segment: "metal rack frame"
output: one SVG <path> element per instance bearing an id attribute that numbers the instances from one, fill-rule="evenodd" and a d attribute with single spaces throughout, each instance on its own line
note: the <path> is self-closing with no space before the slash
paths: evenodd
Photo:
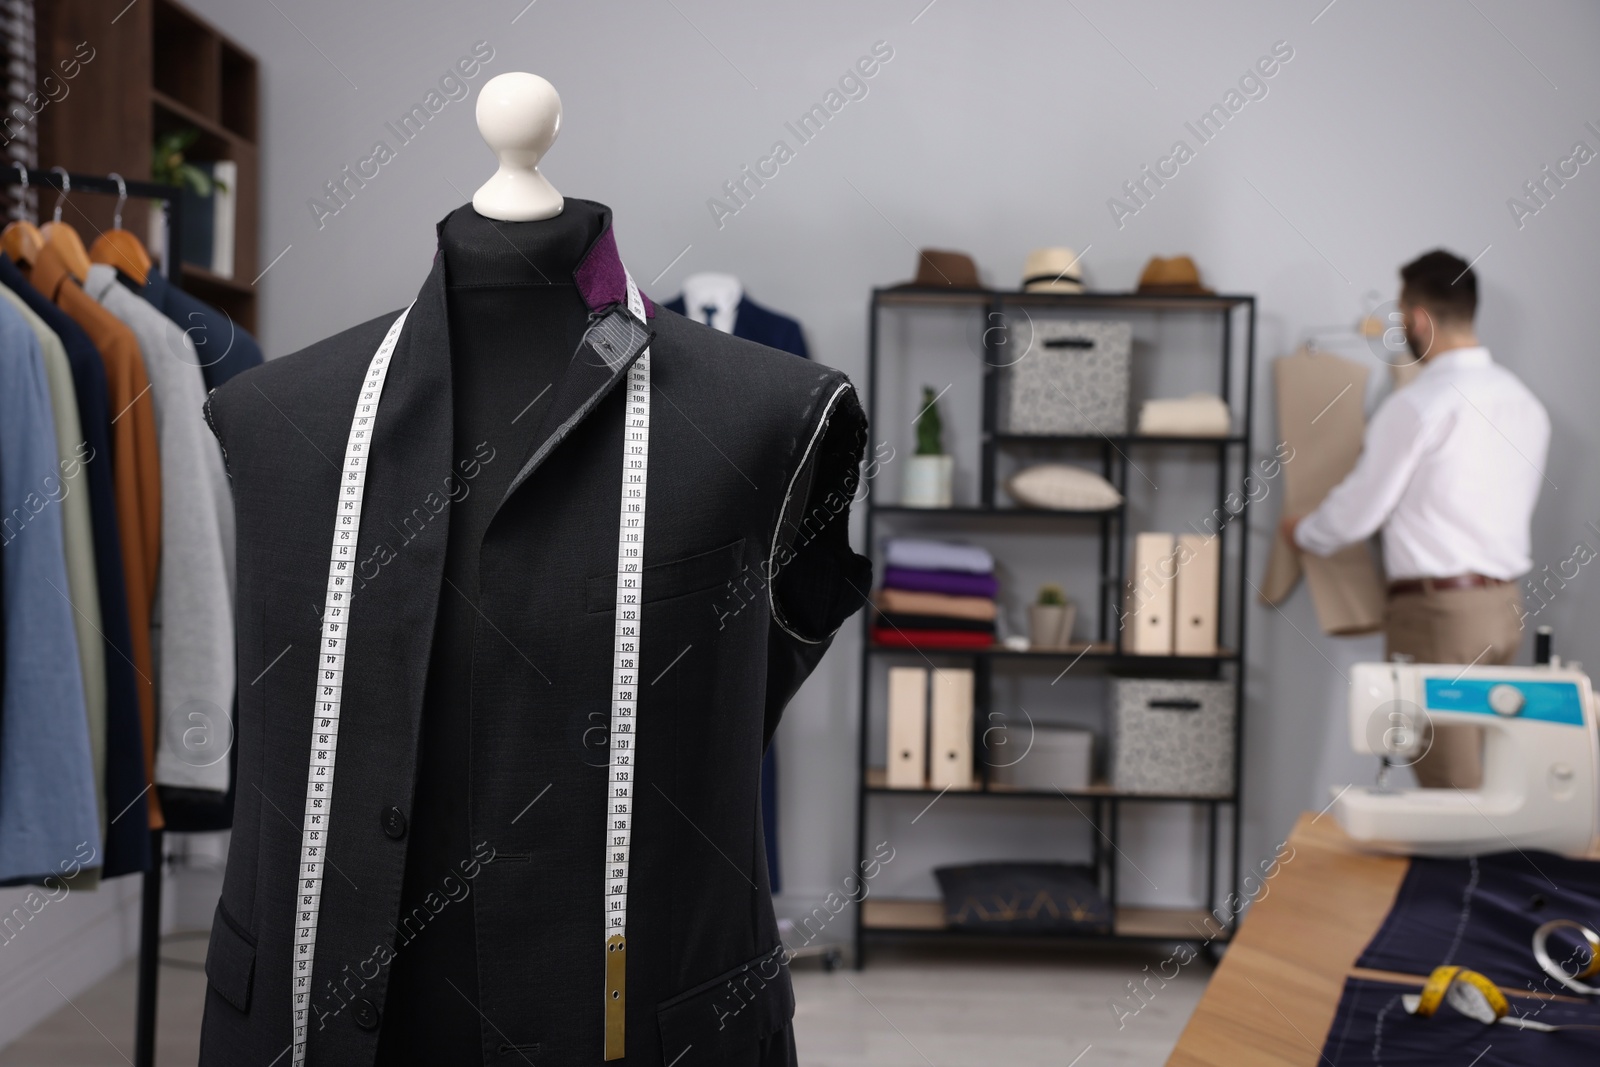
<path id="1" fill-rule="evenodd" d="M 872 721 L 873 660 L 882 657 L 931 656 L 970 664 L 975 674 L 974 738 L 976 788 L 951 795 L 1002 804 L 1016 798 L 1062 798 L 1091 826 L 1091 861 L 1117 920 L 1111 935 L 1050 937 L 1042 940 L 1061 945 L 1111 941 L 1211 941 L 1193 922 L 1199 912 L 1173 912 L 1171 928 L 1164 928 L 1152 909 L 1140 909 L 1140 921 L 1121 924 L 1116 882 L 1122 806 L 1127 803 L 1200 805 L 1206 809 L 1206 912 L 1214 912 L 1218 899 L 1220 808 L 1228 808 L 1230 830 L 1227 892 L 1237 893 L 1242 874 L 1240 840 L 1248 558 L 1248 494 L 1237 513 L 1226 509 L 1230 470 L 1242 478 L 1249 474 L 1254 410 L 1255 298 L 1249 295 L 1159 296 L 1123 293 L 1048 294 L 967 289 L 874 289 L 869 313 L 867 387 L 871 425 L 879 424 L 880 313 L 886 309 L 969 308 L 982 315 L 984 324 L 1004 322 L 1007 309 L 1123 311 L 1135 314 L 1208 313 L 1220 316 L 1220 389 L 1239 425 L 1239 434 L 1221 438 L 1078 435 L 1045 436 L 1004 434 L 999 427 L 1001 344 L 990 329 L 983 330 L 981 466 L 979 504 L 940 510 L 880 504 L 869 494 L 865 513 L 866 543 L 872 551 L 882 517 L 897 515 L 941 516 L 950 522 L 980 523 L 993 517 L 1039 525 L 1046 536 L 1052 524 L 1097 523 L 1101 581 L 1095 603 L 1097 642 L 1065 651 L 959 650 L 874 646 L 871 636 L 871 608 L 863 612 L 859 710 L 856 859 L 866 861 L 868 808 L 881 795 L 941 794 L 939 789 L 892 789 L 868 763 Z M 1141 672 L 1148 676 L 1215 677 L 1228 670 L 1235 681 L 1234 789 L 1225 796 L 1132 794 L 1099 782 L 1080 792 L 1038 791 L 1002 787 L 992 781 L 981 755 L 996 661 L 1068 662 L 1077 659 L 1102 668 Z M 1113 629 L 1126 590 L 1126 504 L 1101 512 L 1050 512 L 997 506 L 996 463 L 1004 450 L 1022 445 L 1056 447 L 1081 459 L 1088 453 L 1098 459 L 1100 473 L 1127 498 L 1128 451 L 1182 447 L 1213 449 L 1217 507 L 1230 515 L 1218 535 L 1233 538 L 1238 574 L 1233 574 L 1226 548 L 1221 554 L 1218 595 L 1219 623 L 1229 619 L 1231 647 L 1211 656 L 1149 656 L 1123 652 L 1120 628 Z M 854 915 L 854 966 L 862 969 L 868 940 L 940 938 L 974 940 L 983 936 L 930 923 L 867 922 L 868 901 L 862 900 Z M 1243 318 L 1243 346 L 1236 345 L 1235 318 Z M 1243 408 L 1232 399 L 1241 392 Z M 1236 915 L 1224 927 L 1230 933 Z"/>

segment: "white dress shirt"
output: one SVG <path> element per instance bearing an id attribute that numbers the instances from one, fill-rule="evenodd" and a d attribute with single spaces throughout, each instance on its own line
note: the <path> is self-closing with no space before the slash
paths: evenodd
<path id="1" fill-rule="evenodd" d="M 1510 580 L 1531 570 L 1530 521 L 1543 478 L 1551 425 L 1544 407 L 1513 373 L 1494 363 L 1486 347 L 1463 347 L 1430 358 L 1412 383 L 1387 397 L 1370 420 L 1357 466 L 1295 530 L 1296 544 L 1317 555 L 1328 555 L 1381 529 L 1385 562 L 1389 580 L 1476 574 Z"/>
<path id="2" fill-rule="evenodd" d="M 738 306 L 743 297 L 742 285 L 739 279 L 731 274 L 705 272 L 688 276 L 683 282 L 683 296 L 686 316 L 725 333 L 732 333 L 735 327 Z"/>

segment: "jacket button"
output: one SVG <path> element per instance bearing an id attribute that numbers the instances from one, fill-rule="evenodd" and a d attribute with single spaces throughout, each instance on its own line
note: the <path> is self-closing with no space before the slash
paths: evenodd
<path id="1" fill-rule="evenodd" d="M 389 838 L 399 840 L 405 836 L 407 828 L 407 820 L 399 807 L 391 806 L 381 814 L 381 823 L 383 831 Z"/>
<path id="2" fill-rule="evenodd" d="M 357 1026 L 364 1030 L 370 1031 L 376 1029 L 379 1023 L 380 1016 L 377 1007 L 368 999 L 358 999 L 354 1006 L 353 1019 Z"/>

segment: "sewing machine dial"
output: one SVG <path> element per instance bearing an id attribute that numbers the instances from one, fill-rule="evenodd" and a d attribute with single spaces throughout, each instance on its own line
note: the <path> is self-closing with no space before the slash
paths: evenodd
<path id="1" fill-rule="evenodd" d="M 1523 709 L 1526 703 L 1526 697 L 1520 689 L 1513 685 L 1501 683 L 1493 686 L 1488 690 L 1487 699 L 1490 708 L 1496 713 L 1505 717 L 1517 716 Z"/>

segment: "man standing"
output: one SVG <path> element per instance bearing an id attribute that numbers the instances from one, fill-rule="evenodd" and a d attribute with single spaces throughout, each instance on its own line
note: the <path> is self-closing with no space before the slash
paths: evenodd
<path id="1" fill-rule="evenodd" d="M 1544 407 L 1513 373 L 1493 361 L 1474 333 L 1477 281 L 1468 263 L 1451 253 L 1436 249 L 1402 268 L 1400 304 L 1407 347 L 1424 366 L 1412 382 L 1383 401 L 1367 426 L 1359 463 L 1309 516 L 1283 518 L 1285 535 L 1302 550 L 1324 556 L 1382 530 L 1383 553 L 1389 582 L 1384 624 L 1387 656 L 1399 654 L 1424 663 L 1507 664 L 1515 657 L 1521 642 L 1522 599 L 1515 579 L 1531 570 L 1530 524 L 1543 476 L 1551 426 Z M 1414 770 L 1422 786 L 1472 788 L 1481 781 L 1481 729 L 1440 727 Z"/>

